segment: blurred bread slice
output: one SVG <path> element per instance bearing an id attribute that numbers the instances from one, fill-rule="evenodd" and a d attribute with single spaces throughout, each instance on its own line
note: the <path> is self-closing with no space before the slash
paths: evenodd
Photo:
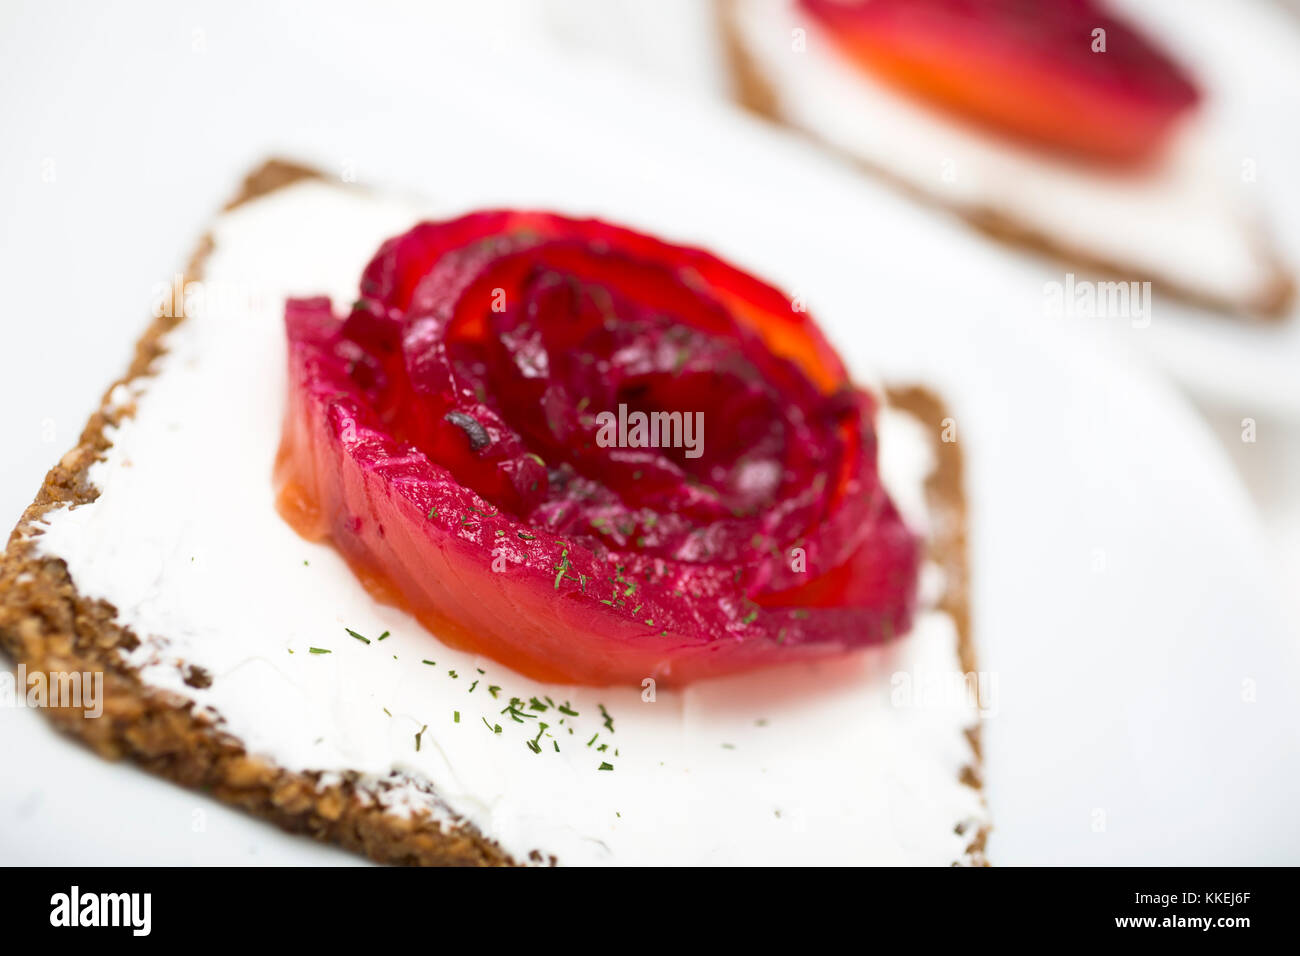
<path id="1" fill-rule="evenodd" d="M 734 91 L 743 105 L 771 119 L 799 129 L 923 201 L 953 211 L 987 234 L 1060 260 L 1066 268 L 1129 281 L 1148 281 L 1167 294 L 1219 311 L 1262 318 L 1280 318 L 1288 312 L 1294 296 L 1294 284 L 1245 194 L 1242 161 L 1218 158 L 1207 124 L 1198 120 L 1179 132 L 1164 157 L 1152 168 L 1129 174 L 1063 160 L 1005 140 L 921 105 L 849 62 L 794 0 L 717 0 Z"/>

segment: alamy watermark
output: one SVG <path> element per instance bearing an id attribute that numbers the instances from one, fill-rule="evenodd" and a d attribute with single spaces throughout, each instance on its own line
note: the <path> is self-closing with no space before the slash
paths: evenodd
<path id="1" fill-rule="evenodd" d="M 73 885 L 68 893 L 56 893 L 51 898 L 50 925 L 54 927 L 119 927 L 131 929 L 134 936 L 148 936 L 151 932 L 151 893 L 104 893 L 82 892 L 79 886 Z"/>
<path id="2" fill-rule="evenodd" d="M 1053 317 L 1121 318 L 1129 319 L 1133 328 L 1147 328 L 1151 321 L 1151 283 L 1147 281 L 1097 281 L 1077 279 L 1073 273 L 1066 273 L 1063 282 L 1051 281 L 1044 285 L 1044 302 L 1046 315 Z"/>
<path id="3" fill-rule="evenodd" d="M 901 709 L 945 709 L 962 708 L 976 712 L 981 719 L 990 719 L 998 714 L 998 688 L 997 675 L 991 671 L 968 672 L 943 670 L 917 673 L 899 671 L 891 675 L 891 706 Z"/>
<path id="4" fill-rule="evenodd" d="M 104 676 L 102 672 L 81 672 L 35 671 L 29 674 L 25 664 L 19 663 L 16 672 L 0 671 L 0 708 L 56 708 L 79 709 L 85 718 L 99 718 L 103 714 L 104 692 Z"/>
<path id="5" fill-rule="evenodd" d="M 640 448 L 684 448 L 686 458 L 695 459 L 703 455 L 704 427 L 703 411 L 689 412 L 653 412 L 633 411 L 629 413 L 627 404 L 619 404 L 617 413 L 603 410 L 594 417 L 599 427 L 596 438 L 599 447 Z"/>
<path id="6" fill-rule="evenodd" d="M 259 314 L 280 308 L 279 302 L 273 297 L 245 283 L 195 279 L 187 280 L 183 274 L 177 273 L 168 281 L 160 281 L 154 284 L 150 291 L 151 311 L 154 317 L 180 318 L 205 314 L 217 315 L 235 311 L 248 311 Z"/>

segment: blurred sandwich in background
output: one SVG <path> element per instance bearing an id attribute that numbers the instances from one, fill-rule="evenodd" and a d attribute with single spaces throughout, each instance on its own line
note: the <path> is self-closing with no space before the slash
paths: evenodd
<path id="1" fill-rule="evenodd" d="M 732 84 L 743 105 L 806 133 L 924 201 L 947 208 L 999 239 L 1057 258 L 1071 269 L 1133 281 L 1150 281 L 1157 289 L 1202 306 L 1237 315 L 1280 319 L 1291 306 L 1294 284 L 1243 184 L 1253 179 L 1250 160 L 1231 157 L 1206 108 L 1214 92 L 1159 42 L 1093 0 L 718 0 Z"/>

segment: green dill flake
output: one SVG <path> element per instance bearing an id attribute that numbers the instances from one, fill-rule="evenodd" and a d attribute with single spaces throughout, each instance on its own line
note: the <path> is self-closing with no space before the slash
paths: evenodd
<path id="1" fill-rule="evenodd" d="M 509 715 L 514 722 L 524 723 L 526 719 L 536 719 L 535 715 L 526 712 L 523 708 L 523 702 L 520 698 L 512 697 L 507 707 L 501 710 L 500 713 Z"/>
<path id="2" fill-rule="evenodd" d="M 497 685 L 489 685 L 488 690 L 489 694 L 495 699 L 499 696 L 498 695 L 502 688 Z"/>
<path id="3" fill-rule="evenodd" d="M 423 725 L 421 729 L 415 736 L 415 748 L 417 752 L 421 750 L 421 742 L 423 733 L 427 730 L 427 725 Z"/>
<path id="4" fill-rule="evenodd" d="M 454 723 L 460 723 L 460 711 L 454 711 Z"/>
<path id="5" fill-rule="evenodd" d="M 568 716 L 580 716 L 577 711 L 572 709 L 570 703 L 566 700 L 563 705 L 556 708 L 559 712 Z"/>
<path id="6" fill-rule="evenodd" d="M 390 632 L 386 630 L 376 639 L 377 642 L 381 642 L 386 639 L 390 636 Z"/>
<path id="7" fill-rule="evenodd" d="M 329 654 L 333 652 L 331 650 L 315 647 L 309 647 L 309 653 L 318 655 L 323 654 Z"/>
<path id="8" fill-rule="evenodd" d="M 603 718 L 604 725 L 610 733 L 614 733 L 613 719 L 602 703 L 597 705 Z"/>
<path id="9" fill-rule="evenodd" d="M 387 709 L 389 708 L 383 707 L 385 708 L 382 708 L 385 714 L 391 718 L 392 716 L 391 712 Z"/>
<path id="10" fill-rule="evenodd" d="M 495 734 L 502 734 L 502 729 L 500 724 L 493 724 L 488 722 L 485 718 L 481 718 L 486 727 Z"/>
<path id="11" fill-rule="evenodd" d="M 448 671 L 449 676 L 453 679 L 458 679 L 458 673 L 453 669 Z"/>
<path id="12" fill-rule="evenodd" d="M 602 762 L 598 768 L 598 770 L 603 771 L 610 771 L 614 770 L 613 765 L 607 762 Z"/>
<path id="13" fill-rule="evenodd" d="M 734 750 L 736 749 L 734 744 L 728 743 L 722 743 L 721 746 L 723 749 Z"/>
<path id="14" fill-rule="evenodd" d="M 529 534 L 522 531 L 518 531 L 517 534 L 518 537 L 523 540 L 535 540 L 535 535 Z"/>
<path id="15" fill-rule="evenodd" d="M 423 659 L 422 662 L 423 664 L 431 666 L 436 666 L 436 662 L 428 659 Z"/>
<path id="16" fill-rule="evenodd" d="M 591 747 L 599 736 L 597 732 L 586 744 L 587 747 Z"/>
<path id="17" fill-rule="evenodd" d="M 527 742 L 530 750 L 537 754 L 541 754 L 541 746 L 540 741 L 549 724 L 540 722 L 537 735 L 531 740 Z"/>
<path id="18" fill-rule="evenodd" d="M 438 508 L 435 506 L 431 507 L 426 516 L 427 518 L 431 519 L 439 515 Z"/>
<path id="19" fill-rule="evenodd" d="M 477 678 L 469 687 L 467 692 L 472 693 L 476 687 L 479 682 Z"/>
<path id="20" fill-rule="evenodd" d="M 535 697 L 530 698 L 529 705 L 530 709 L 539 711 L 540 712 L 545 712 L 548 708 L 547 704 Z"/>
<path id="21" fill-rule="evenodd" d="M 371 644 L 370 640 L 357 632 L 349 628 L 345 628 L 346 632 L 355 639 L 367 645 Z"/>
<path id="22" fill-rule="evenodd" d="M 754 608 L 742 621 L 743 624 L 750 624 L 758 617 L 758 609 Z"/>

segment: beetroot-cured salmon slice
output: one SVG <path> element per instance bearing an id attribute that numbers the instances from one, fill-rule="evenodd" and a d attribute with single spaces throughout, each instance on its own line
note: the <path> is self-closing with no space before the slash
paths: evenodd
<path id="1" fill-rule="evenodd" d="M 688 681 L 794 660 L 837 655 L 897 637 L 909 630 L 921 550 L 881 485 L 876 469 L 875 399 L 850 383 L 841 362 L 807 314 L 776 289 L 698 249 L 675 246 L 607 223 L 535 212 L 491 211 L 420 225 L 383 245 L 362 276 L 359 298 L 344 317 L 325 298 L 292 300 L 287 307 L 290 400 L 275 474 L 281 511 L 302 534 L 332 542 L 378 598 L 405 606 L 442 639 L 543 680 L 598 685 Z"/>

